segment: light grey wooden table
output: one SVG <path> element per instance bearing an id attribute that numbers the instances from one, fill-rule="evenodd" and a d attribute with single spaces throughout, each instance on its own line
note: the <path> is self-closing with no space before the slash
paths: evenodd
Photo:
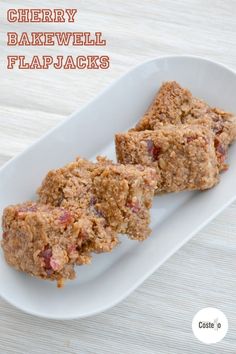
<path id="1" fill-rule="evenodd" d="M 147 59 L 168 54 L 189 54 L 203 56 L 220 62 L 236 70 L 236 2 L 232 0 L 137 0 L 128 2 L 123 0 L 81 1 L 61 0 L 59 4 L 52 0 L 40 1 L 40 7 L 77 7 L 80 11 L 77 22 L 71 26 L 18 24 L 8 25 L 5 19 L 5 12 L 8 7 L 28 7 L 33 5 L 34 1 L 2 0 L 0 6 L 1 25 L 0 46 L 0 83 L 0 165 L 23 150 L 44 133 L 93 97 L 116 78 L 135 65 Z M 236 353 L 236 268 L 235 264 L 236 244 L 236 203 L 234 203 L 170 259 L 137 290 L 118 306 L 104 313 L 87 319 L 64 322 L 39 319 L 22 313 L 0 299 L 0 354 L 17 353 L 22 354 L 46 353 L 147 354 L 187 354 L 202 353 L 211 354 Z M 111 69 L 104 71 L 8 71 L 4 68 L 6 55 L 19 53 L 24 55 L 45 54 L 59 55 L 62 51 L 64 55 L 89 54 L 109 55 L 111 59 Z M 5 39 L 7 31 L 49 31 L 52 29 L 63 31 L 102 31 L 108 42 L 107 47 L 78 49 L 69 47 L 61 48 L 53 47 L 49 51 L 43 48 L 7 48 Z M 191 324 L 194 314 L 200 309 L 208 306 L 218 307 L 227 315 L 229 322 L 229 332 L 222 342 L 209 346 L 201 344 L 192 334 Z"/>

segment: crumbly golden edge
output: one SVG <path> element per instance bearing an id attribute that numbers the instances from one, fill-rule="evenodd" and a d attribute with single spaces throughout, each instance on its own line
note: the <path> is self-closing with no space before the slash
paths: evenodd
<path id="1" fill-rule="evenodd" d="M 179 127 L 167 126 L 157 131 L 132 132 L 116 135 L 116 146 L 117 158 L 120 163 L 135 164 L 141 164 L 154 167 L 157 173 L 157 188 L 156 193 L 165 192 L 174 192 L 186 189 L 205 189 L 213 187 L 219 180 L 219 174 L 213 141 L 212 132 L 202 127 L 194 126 L 196 127 L 182 126 Z"/>
<path id="2" fill-rule="evenodd" d="M 231 124 L 232 131 L 226 128 L 227 132 L 229 135 L 229 143 L 236 139 L 236 124 L 235 122 L 236 118 L 233 114 L 214 107 L 210 107 L 207 103 L 200 99 L 192 96 L 191 92 L 187 89 L 183 88 L 175 81 L 172 81 L 163 83 L 153 102 L 144 116 L 137 124 L 134 130 L 138 131 L 155 129 L 155 123 L 171 124 L 175 125 L 180 124 L 186 124 L 189 120 L 209 117 L 211 120 L 212 129 L 216 132 L 220 130 L 224 129 L 224 124 Z"/>
<path id="3" fill-rule="evenodd" d="M 77 201 L 79 207 L 83 208 L 87 208 L 90 204 L 90 200 L 93 196 L 92 183 L 92 179 L 91 174 L 97 169 L 98 165 L 103 168 L 107 165 L 112 164 L 112 162 L 104 157 L 98 156 L 97 158 L 98 162 L 96 163 L 88 161 L 79 157 L 74 162 L 70 163 L 65 166 L 61 168 L 49 171 L 47 175 L 43 181 L 41 186 L 36 193 L 38 193 L 40 202 L 44 204 L 48 204 L 56 206 L 60 206 L 64 199 L 69 200 Z"/>
<path id="4" fill-rule="evenodd" d="M 90 179 L 91 170 L 93 167 L 93 163 L 89 162 L 89 161 L 79 158 L 73 162 L 68 164 L 64 167 L 50 171 L 48 173 L 46 177 L 43 181 L 41 186 L 38 190 L 39 199 L 41 203 L 54 205 L 55 206 L 60 206 L 62 201 L 65 199 L 75 198 L 75 192 L 71 197 L 71 193 L 75 188 L 77 192 L 80 191 L 77 196 L 78 205 L 82 208 L 87 206 L 88 195 L 90 191 L 91 187 L 91 177 Z"/>
<path id="5" fill-rule="evenodd" d="M 207 126 L 210 126 L 215 136 L 215 142 L 216 152 L 218 159 L 218 163 L 220 170 L 224 170 L 228 168 L 225 162 L 228 147 L 236 138 L 236 116 L 232 114 L 219 109 L 210 107 L 207 103 L 197 98 L 193 97 L 190 91 L 181 87 L 177 82 L 166 82 L 161 87 L 147 112 L 132 131 L 152 130 L 159 129 L 160 125 L 167 124 L 171 124 L 175 125 L 182 124 L 195 124 Z"/>
<path id="6" fill-rule="evenodd" d="M 128 234 L 130 238 L 141 240 L 146 239 L 150 232 L 149 225 L 150 220 L 149 209 L 151 208 L 155 187 L 155 170 L 141 166 L 124 166 L 115 164 L 106 167 L 102 172 L 98 170 L 94 172 L 94 187 L 97 195 L 100 202 L 98 206 L 101 211 L 105 214 L 109 224 L 118 232 Z"/>
<path id="7" fill-rule="evenodd" d="M 133 130 L 140 131 L 145 130 L 149 130 L 153 129 L 153 121 L 157 120 L 160 122 L 167 122 L 170 124 L 176 124 L 181 123 L 181 119 L 184 114 L 190 111 L 192 97 L 189 91 L 181 88 L 176 81 L 163 83 L 160 89 L 157 93 L 152 103 L 147 111 L 137 124 Z"/>

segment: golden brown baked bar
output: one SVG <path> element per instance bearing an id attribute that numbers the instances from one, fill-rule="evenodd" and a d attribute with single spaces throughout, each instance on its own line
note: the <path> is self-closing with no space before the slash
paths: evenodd
<path id="1" fill-rule="evenodd" d="M 183 125 L 176 126 L 170 125 L 153 131 L 149 130 L 137 132 L 130 132 L 116 135 L 116 146 L 117 158 L 120 163 L 127 164 L 141 164 L 145 166 L 155 167 L 157 174 L 156 183 L 157 193 L 164 192 L 176 192 L 184 190 L 202 190 L 210 188 L 219 182 L 219 171 L 214 146 L 214 137 L 212 131 L 206 127 L 194 125 L 195 126 Z"/>
<path id="2" fill-rule="evenodd" d="M 63 286 L 63 279 L 73 279 L 75 276 L 74 266 L 90 263 L 91 257 L 89 252 L 94 251 L 100 252 L 110 250 L 116 245 L 118 241 L 114 232 L 106 224 L 104 219 L 88 215 L 81 210 L 76 209 L 72 210 L 40 204 L 32 202 L 27 202 L 23 204 L 8 207 L 4 210 L 3 219 L 3 233 L 2 246 L 6 260 L 8 264 L 19 270 L 44 279 L 57 280 L 59 286 Z"/>
<path id="3" fill-rule="evenodd" d="M 74 203 L 79 207 L 104 217 L 109 225 L 116 231 L 122 233 L 127 233 L 131 238 L 141 240 L 146 238 L 150 232 L 148 225 L 150 221 L 149 210 L 151 208 L 155 187 L 155 171 L 149 168 L 145 168 L 141 166 L 124 166 L 113 163 L 100 156 L 95 164 L 86 160 L 79 158 L 74 162 L 62 168 L 49 172 L 38 192 L 41 203 L 49 204 L 68 208 L 68 204 Z"/>
<path id="4" fill-rule="evenodd" d="M 163 83 L 153 102 L 145 115 L 141 119 L 133 130 L 139 131 L 146 130 L 154 130 L 163 125 L 170 124 L 176 125 L 183 124 L 199 124 L 210 127 L 215 135 L 215 144 L 218 161 L 219 166 L 221 170 L 225 169 L 225 158 L 228 146 L 231 143 L 236 139 L 236 116 L 219 109 L 210 107 L 207 103 L 193 96 L 189 90 L 182 88 L 179 84 L 174 81 Z"/>
<path id="5" fill-rule="evenodd" d="M 108 224 L 115 230 L 120 233 L 127 234 L 133 239 L 144 240 L 149 235 L 151 231 L 149 227 L 150 219 L 150 209 L 152 204 L 156 183 L 156 173 L 154 169 L 141 166 L 111 164 L 103 167 L 99 163 L 93 174 L 93 185 L 97 201 L 97 206 L 108 221 Z"/>

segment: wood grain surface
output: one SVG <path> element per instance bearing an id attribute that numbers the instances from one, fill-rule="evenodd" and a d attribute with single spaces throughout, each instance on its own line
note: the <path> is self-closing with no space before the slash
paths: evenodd
<path id="1" fill-rule="evenodd" d="M 1 33 L 0 38 L 0 165 L 23 150 L 48 130 L 91 99 L 110 83 L 133 66 L 147 59 L 167 54 L 187 54 L 203 56 L 227 65 L 236 71 L 236 0 L 140 0 L 128 1 L 120 0 L 82 1 L 62 0 L 58 3 L 52 0 L 36 2 L 32 1 L 2 0 L 0 4 Z M 65 322 L 40 319 L 24 314 L 0 299 L 0 353 L 29 354 L 40 353 L 61 354 L 65 353 L 118 354 L 189 354 L 202 353 L 211 354 L 236 353 L 236 260 L 236 203 L 234 203 L 170 259 L 137 290 L 120 304 L 106 312 L 90 318 Z M 6 70 L 6 55 L 19 54 L 28 56 L 45 54 L 54 55 L 78 55 L 88 54 L 109 55 L 111 59 L 111 66 L 109 70 L 61 71 L 32 71 Z M 39 47 L 11 48 L 6 46 L 6 31 L 41 31 L 102 31 L 107 41 L 107 47 L 83 48 L 63 47 L 43 48 Z M 194 315 L 199 309 L 210 306 L 217 307 L 227 315 L 229 322 L 229 331 L 224 340 L 217 344 L 208 346 L 200 343 L 192 334 L 191 323 Z M 44 8 L 79 8 L 79 14 L 75 24 L 8 24 L 6 20 L 6 10 L 10 7 L 39 7 Z"/>

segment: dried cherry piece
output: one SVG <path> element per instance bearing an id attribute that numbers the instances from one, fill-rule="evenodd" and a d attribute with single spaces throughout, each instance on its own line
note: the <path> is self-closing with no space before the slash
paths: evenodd
<path id="1" fill-rule="evenodd" d="M 8 233 L 7 232 L 3 232 L 2 237 L 4 239 L 6 239 L 8 235 Z"/>
<path id="2" fill-rule="evenodd" d="M 95 196 L 92 196 L 90 200 L 90 204 L 89 202 L 90 207 L 93 206 L 97 203 L 97 200 Z"/>
<path id="3" fill-rule="evenodd" d="M 73 244 L 69 245 L 67 249 L 68 251 L 68 253 L 71 253 L 69 254 L 74 253 L 77 251 L 77 245 Z"/>
<path id="4" fill-rule="evenodd" d="M 213 132 L 217 135 L 220 135 L 223 131 L 223 127 L 221 124 L 220 126 L 216 126 L 213 128 Z"/>
<path id="5" fill-rule="evenodd" d="M 187 139 L 187 143 L 189 143 L 195 140 L 197 138 L 194 136 L 188 136 Z"/>
<path id="6" fill-rule="evenodd" d="M 155 145 L 152 140 L 148 140 L 146 141 L 147 143 L 147 149 L 150 156 L 152 157 L 153 161 L 157 161 L 161 152 L 161 148 L 160 147 Z"/>
<path id="7" fill-rule="evenodd" d="M 126 206 L 131 209 L 131 210 L 133 213 L 137 213 L 139 212 L 141 208 L 140 204 L 138 200 L 133 201 L 131 200 L 132 201 L 127 201 Z"/>
<path id="8" fill-rule="evenodd" d="M 40 257 L 42 257 L 44 261 L 45 270 L 46 269 L 52 269 L 51 263 L 50 263 L 52 256 L 52 249 L 50 248 L 45 248 L 42 252 L 41 250 Z"/>
<path id="9" fill-rule="evenodd" d="M 226 155 L 226 151 L 225 149 L 218 139 L 215 139 L 214 142 L 215 149 L 217 154 L 219 158 L 221 163 L 223 163 L 225 160 Z"/>
<path id="10" fill-rule="evenodd" d="M 105 214 L 94 205 L 97 203 L 97 200 L 95 196 L 94 196 L 92 197 L 91 197 L 89 205 L 90 205 L 90 209 L 92 213 L 93 212 L 97 217 L 105 218 Z"/>
<path id="11" fill-rule="evenodd" d="M 90 203 L 89 204 L 91 212 L 95 214 L 96 216 L 100 218 L 104 218 L 105 219 L 106 217 L 102 210 L 98 209 L 95 205 L 97 203 L 97 199 L 93 196 L 90 200 Z"/>
<path id="12" fill-rule="evenodd" d="M 54 271 L 58 271 L 60 269 L 60 265 L 57 261 L 57 260 L 52 257 L 51 257 L 50 261 L 50 265 L 51 267 Z"/>
<path id="13" fill-rule="evenodd" d="M 72 216 L 70 212 L 66 211 L 65 211 L 60 215 L 59 220 L 61 224 L 65 224 L 67 225 L 71 223 L 72 223 Z"/>
<path id="14" fill-rule="evenodd" d="M 82 241 L 87 240 L 89 237 L 89 235 L 87 231 L 85 230 L 80 230 L 79 235 L 78 233 L 78 238 Z"/>
<path id="15" fill-rule="evenodd" d="M 105 218 L 105 214 L 100 210 L 96 208 L 94 208 L 94 212 L 96 216 L 103 218 Z"/>
<path id="16" fill-rule="evenodd" d="M 35 205 L 31 205 L 33 206 L 24 206 L 20 207 L 18 211 L 19 213 L 28 212 L 36 212 L 37 210 L 37 206 Z"/>

